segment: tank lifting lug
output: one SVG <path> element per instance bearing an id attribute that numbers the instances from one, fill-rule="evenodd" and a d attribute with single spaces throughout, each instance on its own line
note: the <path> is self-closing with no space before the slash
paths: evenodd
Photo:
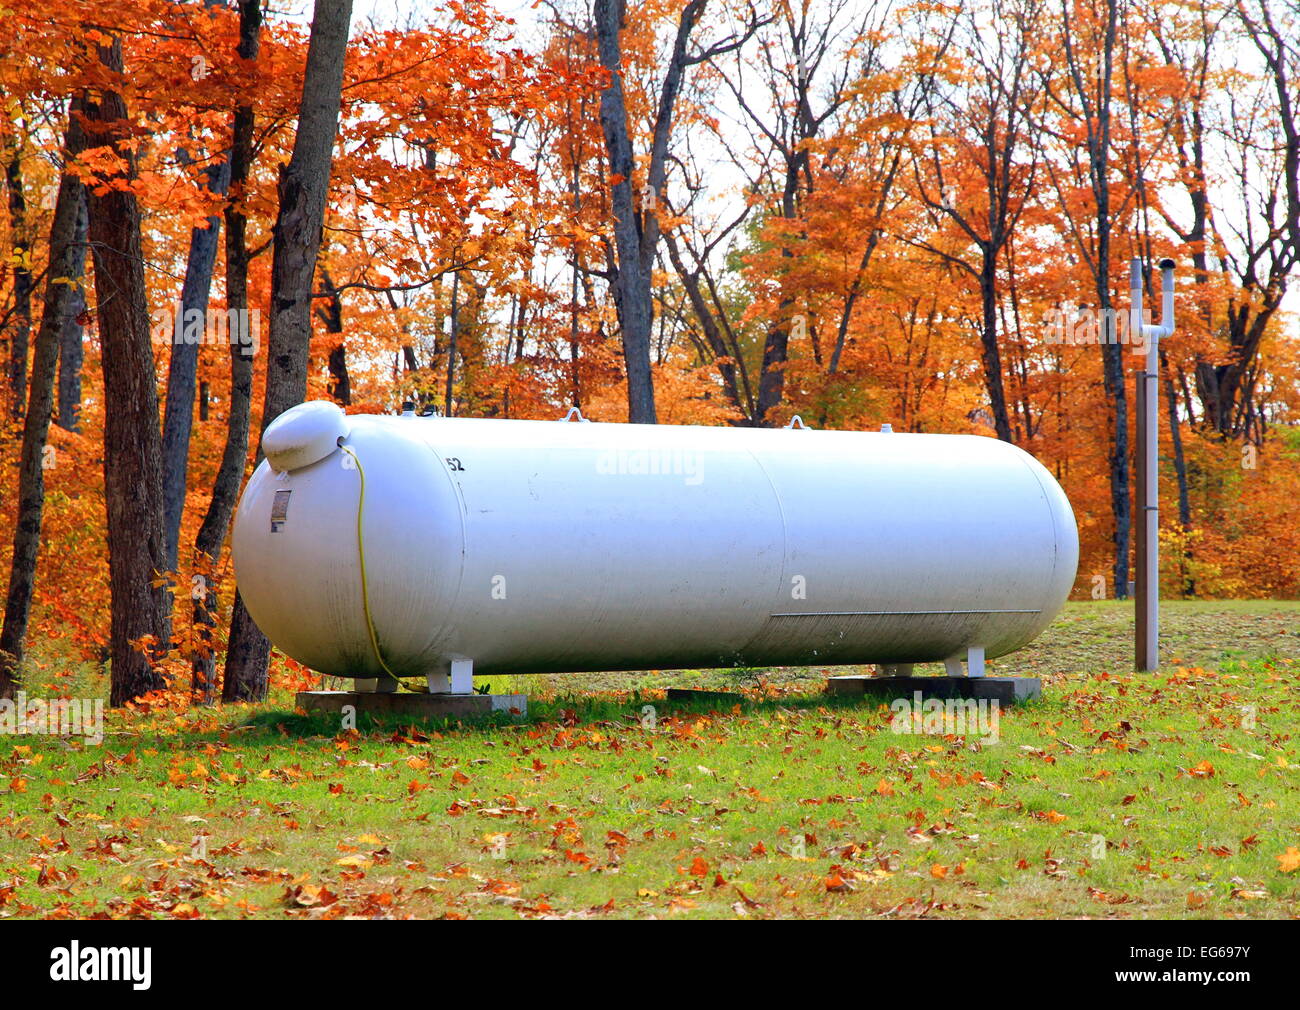
<path id="1" fill-rule="evenodd" d="M 583 416 L 579 407 L 575 405 L 571 407 L 565 415 L 558 420 L 564 422 L 575 421 L 586 423 L 590 423 L 588 419 Z"/>

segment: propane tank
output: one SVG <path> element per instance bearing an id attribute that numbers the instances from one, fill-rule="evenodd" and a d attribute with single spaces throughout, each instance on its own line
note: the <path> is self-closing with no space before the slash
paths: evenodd
<path id="1" fill-rule="evenodd" d="M 1070 504 L 1056 481 L 1034 458 L 1011 444 L 982 436 L 839 431 L 685 426 L 345 414 L 332 403 L 314 400 L 285 411 L 263 433 L 264 457 L 242 495 L 234 524 L 233 553 L 238 587 L 252 619 L 280 650 L 318 672 L 351 678 L 428 677 L 431 690 L 468 691 L 471 674 L 789 665 L 956 663 L 993 658 L 1023 647 L 1050 623 L 1075 583 L 1078 533 Z"/>

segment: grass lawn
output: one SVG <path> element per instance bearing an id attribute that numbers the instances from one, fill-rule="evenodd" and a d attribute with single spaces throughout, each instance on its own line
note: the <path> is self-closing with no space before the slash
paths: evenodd
<path id="1" fill-rule="evenodd" d="M 1300 915 L 1300 603 L 1189 603 L 1164 606 L 1168 666 L 1157 675 L 1131 674 L 1131 605 L 1072 603 L 1035 646 L 993 664 L 992 673 L 1032 673 L 1045 679 L 1043 700 L 1000 713 L 997 737 L 894 733 L 887 707 L 823 695 L 824 670 L 700 671 L 490 679 L 496 691 L 522 687 L 532 695 L 530 718 L 520 723 L 340 730 L 337 723 L 295 715 L 287 695 L 257 707 L 109 715 L 103 745 L 30 735 L 0 739 L 0 917 L 804 917 L 1286 917 Z M 721 711 L 665 703 L 664 686 L 732 687 L 743 684 L 753 701 Z M 71 694 L 105 690 L 101 678 L 82 671 L 69 680 Z"/>

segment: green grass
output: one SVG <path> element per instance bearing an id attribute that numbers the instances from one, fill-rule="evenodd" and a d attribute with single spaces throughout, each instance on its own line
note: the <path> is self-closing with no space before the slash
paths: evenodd
<path id="1" fill-rule="evenodd" d="M 1300 765 L 1295 734 L 1300 696 L 1300 604 L 1171 603 L 1164 609 L 1171 664 L 1155 676 L 1129 673 L 1131 607 L 1073 603 L 1035 646 L 995 664 L 995 672 L 1032 672 L 1044 678 L 1044 699 L 1000 714 L 999 739 L 893 733 L 884 706 L 822 695 L 823 671 L 769 671 L 747 704 L 721 711 L 664 703 L 662 686 L 726 687 L 751 677 L 750 671 L 527 678 L 534 697 L 527 722 L 411 728 L 365 726 L 360 733 L 293 713 L 286 697 L 259 708 L 111 715 L 103 746 L 32 736 L 0 741 L 0 917 L 77 916 L 755 917 L 1282 917 L 1300 914 L 1300 871 L 1284 872 L 1278 857 L 1300 844 Z M 657 710 L 653 729 L 641 725 L 646 704 Z"/>

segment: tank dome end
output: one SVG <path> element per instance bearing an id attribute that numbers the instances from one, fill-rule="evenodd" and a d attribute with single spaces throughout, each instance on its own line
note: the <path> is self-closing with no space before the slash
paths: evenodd
<path id="1" fill-rule="evenodd" d="M 306 402 L 290 408 L 274 420 L 263 434 L 262 449 L 271 467 L 279 473 L 304 467 L 323 459 L 335 450 L 341 438 L 348 434 L 349 426 L 346 416 L 337 405 L 329 401 L 320 400 Z"/>

